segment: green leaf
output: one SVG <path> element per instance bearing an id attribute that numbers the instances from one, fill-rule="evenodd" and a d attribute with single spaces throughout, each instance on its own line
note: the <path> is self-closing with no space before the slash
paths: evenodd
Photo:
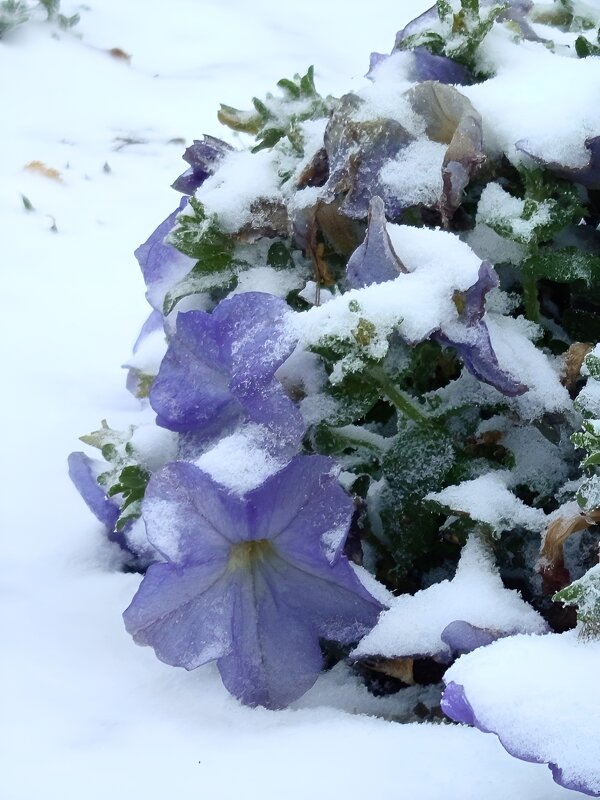
<path id="1" fill-rule="evenodd" d="M 600 565 L 595 565 L 583 577 L 556 593 L 552 598 L 554 602 L 559 602 L 567 606 L 577 606 L 577 619 L 581 626 L 580 635 L 584 638 L 600 638 Z"/>
<path id="2" fill-rule="evenodd" d="M 436 0 L 437 13 L 441 21 L 443 21 L 449 17 L 453 13 L 453 9 L 451 3 L 446 0 Z"/>
<path id="3" fill-rule="evenodd" d="M 583 280 L 588 286 L 600 281 L 600 256 L 579 250 L 573 246 L 556 250 L 541 250 L 524 261 L 520 268 L 524 270 L 530 270 L 539 278 L 543 278 L 561 283 L 569 283 L 576 280 Z"/>
<path id="4" fill-rule="evenodd" d="M 401 497 L 422 497 L 430 491 L 438 491 L 454 467 L 457 455 L 454 445 L 445 431 L 434 425 L 418 425 L 403 422 L 395 443 L 386 454 L 383 463 L 383 471 L 391 488 Z"/>
<path id="5" fill-rule="evenodd" d="M 585 359 L 585 365 L 589 373 L 590 377 L 596 380 L 600 380 L 600 358 L 592 353 L 589 353 Z"/>
<path id="6" fill-rule="evenodd" d="M 177 225 L 169 235 L 168 240 L 179 250 L 190 257 L 198 260 L 196 267 L 204 273 L 220 271 L 231 264 L 234 248 L 234 243 L 230 236 L 221 230 L 216 215 L 207 215 L 201 202 L 192 197 L 189 202 L 188 210 L 177 217 Z"/>
<path id="7" fill-rule="evenodd" d="M 308 69 L 306 74 L 300 78 L 300 93 L 302 96 L 311 98 L 318 97 L 314 81 L 314 66 L 311 65 Z"/>
<path id="8" fill-rule="evenodd" d="M 221 104 L 217 116 L 219 121 L 224 125 L 237 132 L 242 132 L 252 134 L 256 134 L 260 129 L 263 121 L 261 115 L 251 111 L 243 111 L 227 105 Z"/>
<path id="9" fill-rule="evenodd" d="M 465 11 L 471 13 L 475 15 L 479 15 L 480 8 L 479 7 L 479 0 L 461 0 L 461 8 Z"/>
<path id="10" fill-rule="evenodd" d="M 267 256 L 267 264 L 275 269 L 294 268 L 294 261 L 290 249 L 281 241 L 276 241 L 269 248 Z"/>
<path id="11" fill-rule="evenodd" d="M 228 293 L 237 286 L 237 276 L 234 270 L 233 262 L 228 270 L 206 274 L 203 264 L 199 261 L 191 271 L 172 287 L 165 297 L 163 304 L 163 315 L 168 316 L 180 300 L 191 295 L 217 290 Z"/>
<path id="12" fill-rule="evenodd" d="M 301 93 L 300 88 L 295 82 L 289 79 L 285 79 L 278 80 L 277 86 L 279 87 L 292 97 L 296 99 L 300 97 Z"/>
<path id="13" fill-rule="evenodd" d="M 258 144 L 251 148 L 251 153 L 257 153 L 264 149 L 270 148 L 277 144 L 286 134 L 286 130 L 282 128 L 267 128 L 258 134 L 257 137 Z"/>
<path id="14" fill-rule="evenodd" d="M 310 66 L 304 76 L 295 75 L 293 79 L 282 78 L 276 85 L 282 90 L 283 98 L 267 93 L 265 99 L 252 98 L 253 111 L 242 111 L 226 105 L 222 105 L 218 117 L 221 122 L 234 130 L 254 134 L 257 142 L 250 152 L 256 153 L 275 146 L 286 137 L 298 153 L 303 154 L 302 133 L 298 125 L 308 120 L 320 119 L 328 116 L 336 101 L 332 97 L 322 98 L 317 91 L 314 82 L 314 67 Z"/>
<path id="15" fill-rule="evenodd" d="M 133 466 L 128 466 L 123 469 L 120 476 L 120 481 L 123 486 L 129 489 L 138 489 L 146 486 L 150 476 L 149 472 L 138 465 L 131 465 Z"/>

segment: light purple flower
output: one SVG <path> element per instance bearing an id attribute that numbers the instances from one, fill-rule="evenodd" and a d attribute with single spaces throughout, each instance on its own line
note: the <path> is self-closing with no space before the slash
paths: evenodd
<path id="1" fill-rule="evenodd" d="M 498 284 L 498 278 L 490 263 L 483 261 L 479 269 L 478 279 L 462 296 L 462 307 L 457 322 L 453 327 L 451 334 L 438 329 L 430 334 L 430 338 L 445 346 L 453 347 L 469 371 L 478 379 L 493 386 L 507 396 L 519 395 L 527 391 L 527 387 L 517 381 L 501 369 L 491 343 L 489 332 L 483 318 L 485 311 L 485 295 Z M 385 210 L 381 198 L 375 196 L 370 205 L 368 230 L 364 241 L 350 257 L 347 267 L 347 280 L 352 289 L 393 279 L 406 270 L 394 250 L 386 230 Z"/>
<path id="2" fill-rule="evenodd" d="M 591 776 L 581 775 L 579 779 L 567 778 L 562 768 L 556 762 L 548 762 L 534 753 L 535 748 L 522 741 L 521 736 L 514 743 L 506 733 L 502 736 L 482 723 L 468 699 L 464 686 L 454 681 L 448 681 L 444 690 L 440 703 L 441 709 L 449 718 L 457 722 L 472 726 L 485 733 L 496 733 L 506 751 L 515 758 L 532 763 L 547 763 L 555 782 L 568 789 L 595 797 L 600 796 L 599 792 L 591 785 L 595 782 Z M 590 771 L 595 765 L 590 764 Z"/>
<path id="3" fill-rule="evenodd" d="M 506 634 L 495 632 L 485 628 L 475 626 L 468 622 L 463 620 L 455 620 L 447 625 L 442 632 L 440 637 L 450 650 L 452 658 L 460 655 L 465 654 L 480 647 L 486 646 Z"/>
<path id="4" fill-rule="evenodd" d="M 287 446 L 297 447 L 304 432 L 304 424 L 298 408 L 286 394 L 274 374 L 291 353 L 297 343 L 287 324 L 290 309 L 282 299 L 264 293 L 250 292 L 237 295 L 220 303 L 212 313 L 193 311 L 178 314 L 177 326 L 150 392 L 150 402 L 157 414 L 157 424 L 176 432 L 193 434 L 197 441 L 206 441 L 232 428 L 236 423 L 245 420 L 263 425 L 281 449 Z"/>
<path id="5" fill-rule="evenodd" d="M 103 488 L 97 483 L 97 476 L 94 470 L 94 461 L 82 452 L 72 452 L 68 458 L 68 473 L 71 480 L 89 509 L 94 515 L 105 527 L 108 533 L 113 531 L 120 513 L 119 505 L 115 500 L 108 497 Z"/>
<path id="6" fill-rule="evenodd" d="M 177 217 L 188 203 L 188 198 L 184 197 L 177 208 L 161 223 L 144 243 L 137 248 L 134 254 L 140 266 L 147 289 L 146 297 L 151 306 L 162 314 L 165 295 L 172 285 L 188 274 L 195 264 L 195 260 L 182 253 L 164 240 L 176 225 Z"/>
<path id="7" fill-rule="evenodd" d="M 351 519 L 354 504 L 333 475 L 333 461 L 323 456 L 296 456 L 285 468 L 242 497 L 231 494 L 193 464 L 174 461 L 150 479 L 142 509 L 149 539 L 166 561 L 151 565 L 124 617 L 126 627 L 139 645 L 151 645 L 161 661 L 190 670 L 215 659 L 226 688 L 245 704 L 279 708 L 287 706 L 311 688 L 323 666 L 319 638 L 349 643 L 357 640 L 373 626 L 382 607 L 365 589 L 341 552 Z M 332 554 L 326 546 L 332 539 L 337 543 Z"/>
<path id="8" fill-rule="evenodd" d="M 193 195 L 209 176 L 214 174 L 225 155 L 233 150 L 229 144 L 215 137 L 205 134 L 201 140 L 194 140 L 192 145 L 185 150 L 183 160 L 190 164 L 190 168 L 177 178 L 171 187 L 186 195 Z"/>

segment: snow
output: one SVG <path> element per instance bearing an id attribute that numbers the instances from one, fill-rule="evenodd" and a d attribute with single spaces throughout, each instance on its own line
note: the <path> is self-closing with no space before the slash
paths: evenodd
<path id="1" fill-rule="evenodd" d="M 531 339 L 537 339 L 539 327 L 522 317 L 515 319 L 488 313 L 485 318 L 493 348 L 497 356 L 499 364 L 508 372 L 528 387 L 528 392 L 510 401 L 517 406 L 522 417 L 526 419 L 537 419 L 545 412 L 562 411 L 569 408 L 570 400 L 567 389 L 560 382 L 560 368 L 558 362 L 554 364 L 543 352 L 536 348 Z"/>
<path id="2" fill-rule="evenodd" d="M 360 798 L 405 794 L 416 800 L 519 797 L 525 800 L 564 800 L 572 794 L 554 785 L 544 768 L 514 760 L 490 737 L 452 725 L 400 725 L 363 714 L 402 719 L 415 694 L 379 700 L 338 672 L 325 674 L 295 709 L 276 713 L 242 707 L 226 693 L 213 665 L 190 673 L 161 664 L 149 650 L 134 646 L 120 619 L 139 583 L 139 576 L 114 571 L 116 547 L 107 542 L 67 477 L 66 456 L 106 416 L 114 429 L 125 429 L 140 413 L 140 403 L 126 392 L 120 363 L 130 360 L 130 348 L 149 310 L 133 251 L 177 205 L 178 197 L 168 186 L 185 167 L 180 157 L 185 144 L 205 131 L 237 143 L 240 139 L 216 124 L 218 102 L 247 108 L 251 97 L 272 90 L 277 80 L 316 64 L 318 88 L 334 95 L 364 84 L 368 48 L 389 50 L 395 30 L 429 4 L 424 0 L 400 9 L 392 0 L 377 0 L 358 18 L 344 2 L 213 1 L 101 0 L 79 8 L 82 21 L 71 34 L 45 24 L 27 24 L 0 41 L 0 69 L 5 77 L 2 101 L 3 146 L 0 151 L 4 319 L 3 388 L 0 399 L 4 430 L 1 460 L 5 499 L 1 506 L 3 626 L 3 729 L 0 738 L 3 760 L 2 791 L 6 800 L 139 798 L 198 795 L 224 800 L 243 795 L 248 800 L 300 799 L 308 796 Z M 442 271 L 436 267 L 412 295 L 421 310 L 435 300 L 426 293 Z M 60 182 L 23 168 L 34 160 L 60 172 Z M 466 258 L 457 289 L 470 285 L 475 262 Z M 139 429 L 135 444 L 152 455 L 154 444 Z M 414 236 L 444 237 L 444 247 L 453 248 L 447 234 L 415 231 Z M 115 59 L 107 51 L 120 46 L 132 59 Z M 61 11 L 72 14 L 79 6 L 63 1 Z M 35 210 L 24 210 L 21 194 L 29 199 Z M 359 752 L 360 770 L 347 760 Z M 414 261 L 414 279 L 424 268 Z"/>
<path id="3" fill-rule="evenodd" d="M 472 519 L 490 525 L 497 533 L 521 526 L 533 531 L 542 531 L 547 523 L 547 518 L 543 511 L 526 505 L 507 488 L 512 475 L 507 471 L 502 470 L 485 474 L 472 480 L 465 481 L 455 486 L 451 486 L 436 493 L 429 493 L 426 498 L 450 509 L 455 512 L 466 514 Z"/>
<path id="4" fill-rule="evenodd" d="M 434 206 L 440 199 L 443 187 L 442 180 L 442 167 L 447 145 L 434 142 L 424 138 L 416 140 L 407 146 L 393 162 L 386 163 L 380 173 L 380 178 L 383 184 L 395 195 L 401 197 L 407 206 L 422 204 L 428 206 Z"/>
<path id="5" fill-rule="evenodd" d="M 481 194 L 477 209 L 477 222 L 483 223 L 492 227 L 500 226 L 510 231 L 519 242 L 527 243 L 533 238 L 536 227 L 546 224 L 550 219 L 551 206 L 548 202 L 540 204 L 536 211 L 528 219 L 524 219 L 525 201 L 509 194 L 498 183 L 490 182 L 486 186 Z"/>
<path id="6" fill-rule="evenodd" d="M 349 291 L 299 315 L 295 323 L 304 344 L 314 344 L 325 336 L 351 339 L 361 317 L 373 322 L 377 328 L 377 334 L 368 346 L 369 353 L 378 359 L 387 352 L 387 338 L 395 326 L 408 341 L 421 341 L 433 331 L 456 320 L 458 313 L 452 298 L 454 291 L 465 291 L 477 281 L 481 261 L 469 247 L 456 236 L 444 231 L 389 224 L 387 230 L 396 253 L 408 271 L 394 280 Z M 352 300 L 358 303 L 359 311 L 352 311 Z"/>
<path id="7" fill-rule="evenodd" d="M 505 747 L 518 757 L 557 765 L 560 782 L 591 793 L 600 794 L 600 715 L 597 699 L 597 681 L 600 642 L 579 641 L 575 630 L 561 635 L 533 636 L 518 636 L 498 642 L 460 658 L 445 675 L 446 684 L 453 682 L 463 687 L 467 700 L 474 712 L 478 727 L 496 733 Z"/>
<path id="8" fill-rule="evenodd" d="M 539 633 L 546 631 L 545 621 L 513 590 L 505 589 L 493 562 L 489 546 L 475 536 L 471 536 L 461 554 L 461 558 L 454 578 L 433 585 L 412 595 L 396 597 L 390 609 L 382 615 L 374 629 L 364 637 L 352 653 L 352 657 L 380 656 L 391 658 L 418 656 L 432 656 L 442 660 L 451 658 L 451 650 L 441 637 L 447 626 L 456 621 L 464 621 L 476 627 L 492 631 L 497 636 L 524 632 Z"/>
<path id="9" fill-rule="evenodd" d="M 482 83 L 461 87 L 462 93 L 468 97 L 482 116 L 485 148 L 490 154 L 507 153 L 509 159 L 516 164 L 528 159 L 516 147 L 514 132 L 519 131 L 519 140 L 529 152 L 548 161 L 579 168 L 589 162 L 589 154 L 583 144 L 585 138 L 600 135 L 600 88 L 597 78 L 597 65 L 593 59 L 577 59 L 572 50 L 559 50 L 554 54 L 541 43 L 523 41 L 517 44 L 508 30 L 496 25 L 480 49 L 480 65 L 495 75 Z M 536 92 L 524 91 L 525 78 L 528 86 L 536 86 Z M 578 34 L 572 34 L 572 43 Z"/>
<path id="10" fill-rule="evenodd" d="M 207 213 L 218 215 L 223 231 L 233 234 L 252 220 L 251 208 L 253 203 L 265 198 L 276 201 L 282 197 L 279 188 L 279 179 L 272 154 L 268 149 L 257 153 L 246 150 L 229 152 L 222 161 L 216 174 L 208 178 L 196 193 L 196 198 L 202 202 Z"/>
<path id="11" fill-rule="evenodd" d="M 198 467 L 209 474 L 216 481 L 240 496 L 260 485 L 268 477 L 285 466 L 262 447 L 267 431 L 260 425 L 248 424 L 243 426 L 234 433 L 219 440 L 217 444 L 207 451 L 195 462 Z"/>

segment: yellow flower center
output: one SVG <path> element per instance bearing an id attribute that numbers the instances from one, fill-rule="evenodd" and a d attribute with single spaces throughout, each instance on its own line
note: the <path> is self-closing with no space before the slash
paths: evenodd
<path id="1" fill-rule="evenodd" d="M 259 562 L 264 560 L 274 553 L 274 548 L 270 541 L 266 539 L 260 539 L 241 542 L 234 544 L 231 549 L 228 564 L 228 569 L 251 568 Z"/>

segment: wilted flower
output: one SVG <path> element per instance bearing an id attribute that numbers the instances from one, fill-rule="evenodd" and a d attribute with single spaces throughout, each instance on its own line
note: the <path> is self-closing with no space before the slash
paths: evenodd
<path id="1" fill-rule="evenodd" d="M 478 280 L 457 299 L 457 304 L 460 308 L 457 319 L 451 330 L 446 325 L 444 331 L 439 329 L 430 333 L 430 338 L 443 345 L 453 347 L 469 371 L 478 379 L 493 386 L 507 396 L 519 395 L 527 391 L 527 387 L 517 381 L 501 369 L 491 343 L 488 329 L 483 318 L 485 311 L 485 295 L 498 284 L 498 278 L 491 265 L 484 261 L 479 268 Z M 357 288 L 394 279 L 401 273 L 407 271 L 394 250 L 387 232 L 384 205 L 380 197 L 374 197 L 371 202 L 369 212 L 369 223 L 365 240 L 350 257 L 347 267 L 347 278 L 351 287 Z"/>
<path id="2" fill-rule="evenodd" d="M 142 509 L 149 539 L 166 561 L 151 565 L 124 617 L 126 627 L 138 644 L 152 646 L 161 661 L 190 670 L 215 659 L 226 688 L 246 704 L 278 708 L 288 705 L 313 686 L 322 666 L 319 637 L 345 643 L 356 641 L 374 625 L 382 606 L 363 587 L 342 553 L 354 505 L 333 474 L 333 460 L 315 455 L 295 457 L 288 466 L 242 497 L 230 493 L 192 463 L 173 462 L 151 477 Z"/>
<path id="3" fill-rule="evenodd" d="M 224 156 L 233 149 L 229 144 L 215 137 L 205 134 L 201 140 L 194 140 L 192 145 L 185 150 L 183 160 L 190 164 L 190 168 L 177 178 L 171 187 L 187 195 L 193 195 L 196 191 L 208 177 L 214 174 Z"/>

